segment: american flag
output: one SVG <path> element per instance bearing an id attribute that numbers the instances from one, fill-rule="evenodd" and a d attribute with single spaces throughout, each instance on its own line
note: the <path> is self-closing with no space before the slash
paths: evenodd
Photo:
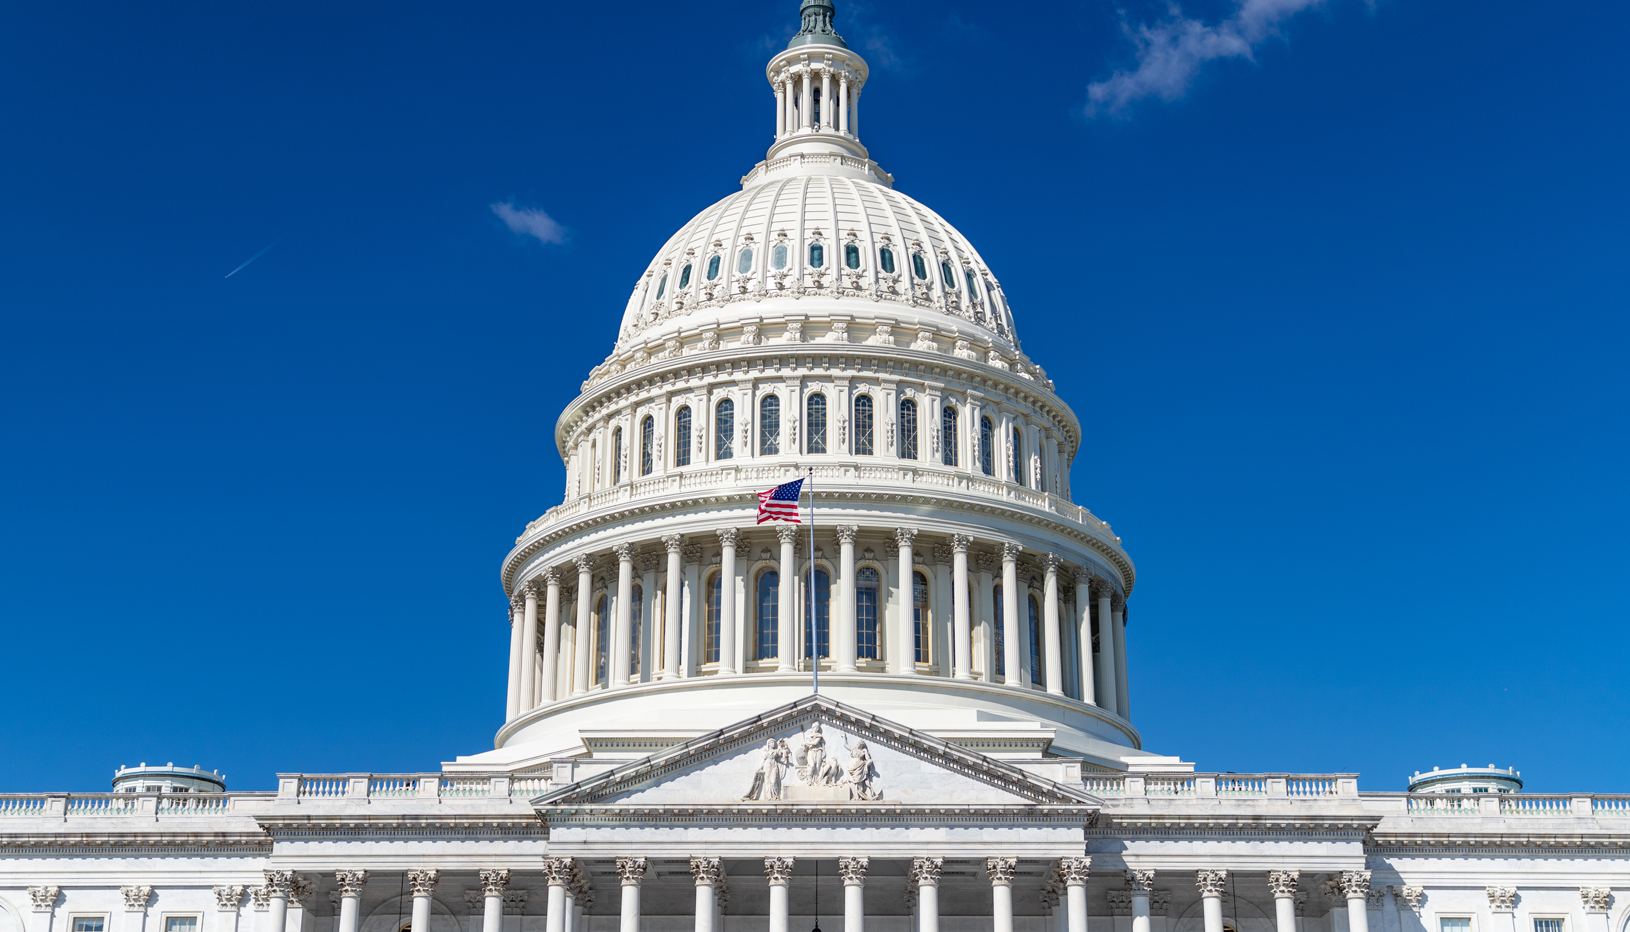
<path id="1" fill-rule="evenodd" d="M 774 487 L 766 491 L 758 493 L 759 504 L 757 524 L 779 520 L 800 524 L 799 503 L 802 486 L 805 480 L 800 479 Z"/>

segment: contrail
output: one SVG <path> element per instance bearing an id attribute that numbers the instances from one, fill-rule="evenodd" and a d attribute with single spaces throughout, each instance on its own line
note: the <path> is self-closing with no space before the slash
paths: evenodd
<path id="1" fill-rule="evenodd" d="M 224 278 L 229 278 L 260 257 L 272 248 L 276 246 L 284 237 L 279 238 L 252 256 L 239 266 L 228 273 Z"/>

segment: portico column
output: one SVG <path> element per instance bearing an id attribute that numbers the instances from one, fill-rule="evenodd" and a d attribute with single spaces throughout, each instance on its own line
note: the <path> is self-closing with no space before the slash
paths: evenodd
<path id="1" fill-rule="evenodd" d="M 578 582 L 576 596 L 576 628 L 574 634 L 574 673 L 573 695 L 586 694 L 588 690 L 592 645 L 591 618 L 592 596 L 592 574 L 593 558 L 585 553 L 573 559 L 578 569 Z"/>
<path id="2" fill-rule="evenodd" d="M 920 857 L 913 860 L 913 873 L 915 877 L 918 897 L 918 925 L 917 932 L 939 932 L 938 914 L 937 888 L 943 866 L 943 858 L 933 857 Z"/>
<path id="3" fill-rule="evenodd" d="M 1151 870 L 1125 870 L 1126 889 L 1131 895 L 1132 914 L 1131 919 L 1131 932 L 1151 932 L 1150 911 L 1150 895 L 1155 872 Z"/>
<path id="4" fill-rule="evenodd" d="M 854 543 L 859 530 L 857 526 L 837 526 L 836 531 L 840 547 L 839 571 L 840 575 L 838 605 L 833 613 L 837 624 L 837 644 L 833 645 L 836 662 L 836 673 L 854 673 L 857 668 L 857 624 Z"/>
<path id="5" fill-rule="evenodd" d="M 769 907 L 768 928 L 769 932 L 788 932 L 789 924 L 788 885 L 795 860 L 791 858 L 765 858 L 764 868 L 769 884 Z"/>
<path id="6" fill-rule="evenodd" d="M 268 932 L 284 932 L 287 922 L 288 901 L 294 878 L 293 871 L 275 870 L 264 871 L 266 893 L 269 899 Z"/>
<path id="7" fill-rule="evenodd" d="M 1090 860 L 1086 858 L 1065 858 L 1060 861 L 1060 871 L 1064 879 L 1067 916 L 1066 932 L 1087 932 L 1087 910 L 1086 889 L 1089 877 Z"/>
<path id="8" fill-rule="evenodd" d="M 719 879 L 721 868 L 721 859 L 714 857 L 691 857 L 690 866 L 695 882 L 694 919 L 694 932 L 714 932 L 715 898 L 715 887 Z"/>
<path id="9" fill-rule="evenodd" d="M 896 634 L 898 649 L 895 674 L 916 675 L 915 573 L 914 566 L 914 541 L 918 532 L 914 528 L 896 528 L 895 537 L 899 550 L 899 587 L 901 606 L 899 630 Z"/>
<path id="10" fill-rule="evenodd" d="M 513 595 L 510 601 L 511 610 L 509 614 L 511 626 L 510 661 L 508 681 L 506 709 L 506 721 L 514 718 L 520 712 L 523 633 L 524 621 L 524 601 Z"/>
<path id="11" fill-rule="evenodd" d="M 1298 870 L 1275 870 L 1268 872 L 1268 881 L 1275 903 L 1276 932 L 1297 932 L 1295 921 L 1295 904 L 1299 875 Z"/>
<path id="12" fill-rule="evenodd" d="M 1028 687 L 1022 675 L 1021 645 L 1019 621 L 1019 599 L 1017 573 L 1017 557 L 1023 548 L 1014 543 L 1003 543 L 1002 548 L 1002 578 L 1003 592 L 1002 617 L 1004 648 L 1004 675 L 1006 684 Z"/>
<path id="13" fill-rule="evenodd" d="M 1077 614 L 1078 635 L 1077 640 L 1080 657 L 1081 689 L 1081 700 L 1096 705 L 1094 666 L 1091 631 L 1091 614 L 1090 573 L 1081 569 L 1075 575 L 1076 596 L 1075 603 Z"/>
<path id="14" fill-rule="evenodd" d="M 1204 926 L 1204 932 L 1223 932 L 1223 919 L 1221 898 L 1226 891 L 1228 873 L 1224 870 L 1198 870 L 1196 874 L 1196 885 L 1201 895 Z"/>
<path id="15" fill-rule="evenodd" d="M 1096 589 L 1099 627 L 1099 644 L 1097 686 L 1099 706 L 1112 713 L 1117 712 L 1115 678 L 1116 656 L 1116 640 L 1111 610 L 1113 590 L 1108 583 L 1100 581 Z"/>
<path id="16" fill-rule="evenodd" d="M 1367 917 L 1367 897 L 1369 889 L 1370 871 L 1345 871 L 1341 873 L 1340 885 L 1347 904 L 1349 932 L 1368 932 Z"/>
<path id="17" fill-rule="evenodd" d="M 556 701 L 560 642 L 560 574 L 557 569 L 551 568 L 542 573 L 546 588 L 544 630 L 544 647 L 541 662 L 540 704 L 548 704 Z"/>
<path id="18" fill-rule="evenodd" d="M 1063 559 L 1057 553 L 1048 553 L 1043 557 L 1044 577 L 1043 619 L 1045 685 L 1046 692 L 1053 695 L 1063 695 L 1062 639 L 1059 616 L 1058 568 Z"/>
<path id="19" fill-rule="evenodd" d="M 864 885 L 869 859 L 865 857 L 841 858 L 838 863 L 839 873 L 844 885 L 844 897 L 845 907 L 843 932 L 864 932 Z"/>
<path id="20" fill-rule="evenodd" d="M 639 932 L 641 921 L 641 881 L 648 867 L 648 858 L 617 858 L 616 865 L 621 884 L 620 932 Z"/>
<path id="21" fill-rule="evenodd" d="M 968 580 L 968 551 L 973 539 L 966 535 L 953 535 L 951 542 L 953 553 L 953 600 L 954 674 L 955 679 L 972 680 L 971 655 L 972 651 Z"/>
<path id="22" fill-rule="evenodd" d="M 799 530 L 798 526 L 787 524 L 778 524 L 776 529 L 780 547 L 779 558 L 777 598 L 777 672 L 787 673 L 795 671 L 796 656 L 795 591 L 798 574 L 795 559 L 795 545 Z"/>
<path id="23" fill-rule="evenodd" d="M 1116 713 L 1130 722 L 1129 682 L 1128 684 L 1125 626 L 1126 610 L 1124 597 L 1117 595 L 1112 602 L 1111 617 L 1113 627 L 1115 631 L 1115 657 Z"/>
<path id="24" fill-rule="evenodd" d="M 430 932 L 431 901 L 434 889 L 439 879 L 439 870 L 426 870 L 408 871 L 407 878 L 412 893 L 411 932 Z"/>
<path id="25" fill-rule="evenodd" d="M 507 869 L 488 869 L 478 871 L 483 903 L 482 922 L 482 932 L 503 932 L 503 897 L 510 881 L 511 871 Z M 351 930 L 341 930 L 341 932 L 355 932 L 354 926 Z"/>
<path id="26" fill-rule="evenodd" d="M 716 530 L 722 550 L 720 580 L 720 623 L 718 675 L 735 675 L 736 607 L 736 546 L 740 532 L 734 528 Z"/>
<path id="27" fill-rule="evenodd" d="M 523 605 L 523 615 L 519 696 L 519 712 L 526 712 L 533 709 L 537 675 L 538 593 L 536 584 L 528 580 L 522 587 Z"/>
<path id="28" fill-rule="evenodd" d="M 337 921 L 337 932 L 357 932 L 358 926 L 360 898 L 368 873 L 363 870 L 337 870 L 335 875 L 339 896 L 339 913 Z"/>
<path id="29" fill-rule="evenodd" d="M 613 687 L 628 685 L 630 680 L 632 629 L 633 545 L 628 543 L 617 544 L 613 549 L 618 561 L 618 584 L 614 628 L 610 656 L 610 682 Z"/>
<path id="30" fill-rule="evenodd" d="M 662 539 L 667 555 L 667 570 L 664 606 L 664 637 L 662 679 L 673 679 L 678 677 L 681 651 L 681 611 L 683 572 L 681 553 L 683 542 L 682 535 L 666 535 Z"/>
<path id="31" fill-rule="evenodd" d="M 1013 932 L 1012 882 L 1016 867 L 1016 859 L 1008 857 L 991 857 L 986 859 L 986 869 L 992 886 L 993 908 L 993 932 Z"/>
<path id="32" fill-rule="evenodd" d="M 543 869 L 547 883 L 546 932 L 565 932 L 569 907 L 567 886 L 570 879 L 572 864 L 572 858 L 544 858 Z"/>

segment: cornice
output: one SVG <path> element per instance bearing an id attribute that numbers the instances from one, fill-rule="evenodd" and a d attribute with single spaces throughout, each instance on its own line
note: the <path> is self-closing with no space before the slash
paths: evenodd
<path id="1" fill-rule="evenodd" d="M 772 805 L 756 804 L 732 804 L 705 806 L 540 806 L 539 814 L 553 825 L 585 825 L 674 823 L 679 824 L 761 824 L 766 823 L 868 825 L 888 824 L 983 825 L 1004 825 L 1016 823 L 1091 824 L 1097 808 L 1083 805 L 1030 805 L 910 806 L 884 803 L 828 804 L 781 803 Z"/>
<path id="2" fill-rule="evenodd" d="M 1102 837 L 1123 837 L 1131 835 L 1192 836 L 1238 835 L 1256 837 L 1267 834 L 1308 834 L 1354 836 L 1366 836 L 1380 821 L 1380 817 L 1358 813 L 1343 814 L 1278 812 L 1257 814 L 1153 813 L 1128 814 L 1105 809 L 1093 834 Z"/>
<path id="3" fill-rule="evenodd" d="M 380 814 L 341 813 L 323 814 L 269 814 L 257 816 L 257 820 L 271 838 L 335 836 L 386 836 L 401 835 L 434 836 L 457 835 L 461 836 L 480 835 L 495 837 L 531 836 L 546 837 L 547 828 L 528 807 L 509 814 L 430 814 L 408 813 Z"/>
<path id="4" fill-rule="evenodd" d="M 1382 854 L 1419 853 L 1439 855 L 1450 849 L 1458 853 L 1496 853 L 1507 854 L 1524 851 L 1548 855 L 1559 853 L 1600 853 L 1607 851 L 1630 849 L 1630 832 L 1582 833 L 1463 832 L 1396 832 L 1374 833 L 1366 840 L 1366 848 Z"/>
<path id="5" fill-rule="evenodd" d="M 181 853 L 236 854 L 262 855 L 270 853 L 273 838 L 261 832 L 30 832 L 0 835 L 0 853 L 30 853 L 50 849 L 95 849 L 99 854 L 120 853 L 128 854 L 162 850 L 165 854 Z"/>

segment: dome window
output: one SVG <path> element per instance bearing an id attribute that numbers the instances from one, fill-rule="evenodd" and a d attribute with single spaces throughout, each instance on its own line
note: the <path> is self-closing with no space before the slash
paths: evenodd
<path id="1" fill-rule="evenodd" d="M 759 454 L 765 456 L 779 454 L 780 424 L 780 410 L 779 398 L 774 395 L 766 395 L 760 401 L 760 431 Z"/>
<path id="2" fill-rule="evenodd" d="M 753 250 L 750 248 L 746 248 L 741 251 L 738 261 L 738 274 L 747 274 L 751 272 L 753 259 Z"/>
<path id="3" fill-rule="evenodd" d="M 649 476 L 654 468 L 653 456 L 654 438 L 654 418 L 648 415 L 643 420 L 641 426 L 641 449 L 640 476 Z"/>
<path id="4" fill-rule="evenodd" d="M 682 268 L 679 281 L 677 287 L 681 290 L 687 288 L 690 282 L 692 271 L 692 264 L 687 264 Z"/>
<path id="5" fill-rule="evenodd" d="M 913 253 L 912 258 L 913 269 L 917 280 L 928 280 L 928 272 L 924 258 L 921 253 Z"/>
<path id="6" fill-rule="evenodd" d="M 967 291 L 971 299 L 977 299 L 979 293 L 971 270 L 965 269 L 965 279 L 967 287 Z"/>
<path id="7" fill-rule="evenodd" d="M 622 478 L 623 444 L 623 436 L 622 427 L 613 429 L 613 454 L 612 465 L 613 485 L 620 483 Z"/>
<path id="8" fill-rule="evenodd" d="M 712 281 L 717 279 L 720 271 L 721 259 L 717 254 L 709 258 L 707 269 L 707 280 Z"/>
<path id="9" fill-rule="evenodd" d="M 860 267 L 860 251 L 858 245 L 852 243 L 844 245 L 844 262 L 846 267 L 852 270 L 858 270 Z"/>
<path id="10" fill-rule="evenodd" d="M 788 262 L 788 250 L 786 245 L 779 244 L 774 247 L 772 254 L 772 264 L 775 269 L 780 270 L 787 268 Z"/>
<path id="11" fill-rule="evenodd" d="M 715 431 L 715 460 L 725 460 L 733 458 L 734 428 L 734 405 L 731 399 L 726 398 L 720 401 L 716 408 Z"/>
<path id="12" fill-rule="evenodd" d="M 828 452 L 827 405 L 825 395 L 818 393 L 810 396 L 807 403 L 807 419 L 806 452 L 812 454 L 824 454 Z"/>
<path id="13" fill-rule="evenodd" d="M 879 261 L 881 270 L 885 273 L 890 274 L 894 274 L 895 270 L 895 264 L 893 251 L 888 247 L 884 246 L 879 251 Z"/>
<path id="14" fill-rule="evenodd" d="M 918 409 L 915 401 L 907 399 L 901 402 L 899 407 L 900 437 L 898 454 L 901 459 L 918 460 Z"/>
<path id="15" fill-rule="evenodd" d="M 993 423 L 990 417 L 981 417 L 980 428 L 979 449 L 980 469 L 987 476 L 993 475 L 994 471 L 993 454 Z"/>
<path id="16" fill-rule="evenodd" d="M 941 437 L 942 459 L 942 465 L 953 467 L 958 466 L 958 411 L 953 405 L 946 405 L 942 411 Z"/>
<path id="17" fill-rule="evenodd" d="M 817 242 L 811 244 L 809 248 L 809 264 L 811 268 L 819 269 L 823 267 L 824 261 L 824 247 L 821 243 Z"/>
<path id="18" fill-rule="evenodd" d="M 868 395 L 858 395 L 854 401 L 854 454 L 859 455 L 874 455 L 874 408 L 872 398 Z"/>
<path id="19" fill-rule="evenodd" d="M 954 274 L 951 265 L 948 261 L 941 261 L 942 278 L 945 288 L 949 290 L 955 290 L 956 286 Z"/>
<path id="20" fill-rule="evenodd" d="M 691 407 L 685 406 L 678 410 L 675 420 L 674 443 L 675 467 L 684 467 L 691 465 L 691 452 L 690 452 L 692 420 Z"/>
<path id="21" fill-rule="evenodd" d="M 659 286 L 656 295 L 655 300 L 660 301 L 663 297 L 667 280 L 667 276 L 665 273 L 659 281 Z"/>

